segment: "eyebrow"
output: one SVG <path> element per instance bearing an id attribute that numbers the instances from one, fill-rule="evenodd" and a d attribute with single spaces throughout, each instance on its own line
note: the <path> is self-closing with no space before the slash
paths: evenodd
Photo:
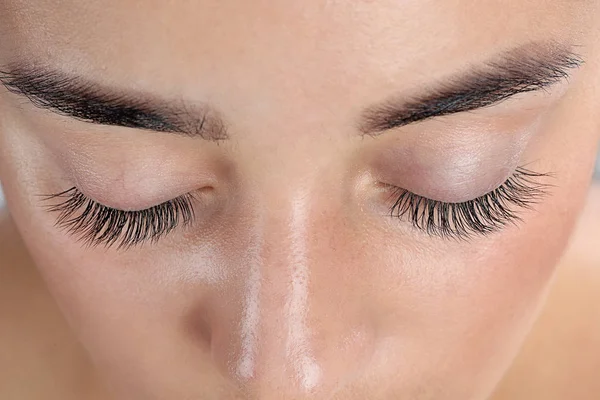
<path id="1" fill-rule="evenodd" d="M 85 122 L 103 125 L 109 125 L 161 132 L 173 133 L 186 136 L 197 137 L 212 141 L 227 140 L 228 136 L 225 123 L 217 111 L 206 105 L 192 106 L 182 101 L 160 99 L 148 93 L 145 93 L 108 88 L 80 77 L 74 76 L 46 67 L 13 64 L 4 70 L 0 70 L 0 82 L 11 92 L 27 98 L 35 106 Z"/>
<path id="2" fill-rule="evenodd" d="M 569 79 L 569 71 L 584 64 L 582 57 L 573 52 L 570 47 L 555 43 L 529 43 L 499 54 L 481 65 L 473 66 L 460 73 L 450 76 L 441 82 L 429 84 L 420 94 L 412 96 L 395 96 L 379 104 L 366 109 L 359 124 L 360 131 L 365 135 L 375 136 L 381 132 L 437 117 L 474 110 L 495 105 L 516 95 L 540 90 L 544 90 L 560 81 Z"/>
<path id="3" fill-rule="evenodd" d="M 554 43 L 529 43 L 499 54 L 481 65 L 472 66 L 439 82 L 427 85 L 420 94 L 395 96 L 379 104 L 367 108 L 362 114 L 358 126 L 361 134 L 373 136 L 389 130 L 433 118 L 492 106 L 518 94 L 541 90 L 569 77 L 570 70 L 579 67 L 583 62 L 582 58 L 573 52 L 570 47 Z M 46 66 L 36 66 L 16 63 L 0 71 L 0 82 L 11 92 L 29 99 L 35 106 L 86 122 L 103 125 L 110 125 L 177 134 L 213 141 L 229 139 L 225 121 L 218 111 L 205 104 L 192 106 L 183 101 L 172 101 L 158 98 L 150 94 L 106 87 L 78 76 L 73 76 Z"/>

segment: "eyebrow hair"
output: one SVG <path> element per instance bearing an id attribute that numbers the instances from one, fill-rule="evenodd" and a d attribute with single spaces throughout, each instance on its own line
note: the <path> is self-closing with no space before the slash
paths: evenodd
<path id="1" fill-rule="evenodd" d="M 450 77 L 441 82 L 429 85 L 422 94 L 409 98 L 396 96 L 378 105 L 370 107 L 363 113 L 359 128 L 363 135 L 375 136 L 385 131 L 436 117 L 474 110 L 495 105 L 518 94 L 541 90 L 545 90 L 550 86 L 569 78 L 569 70 L 579 67 L 585 61 L 568 47 L 555 43 L 539 43 L 533 42 L 504 52 L 481 65 L 472 67 L 466 71 Z"/>
<path id="2" fill-rule="evenodd" d="M 579 67 L 583 63 L 583 59 L 566 46 L 552 42 L 533 42 L 504 52 L 481 65 L 473 66 L 440 82 L 429 84 L 421 94 L 411 96 L 399 95 L 366 109 L 362 114 L 359 130 L 364 135 L 375 136 L 385 131 L 433 118 L 492 106 L 518 94 L 541 90 L 569 77 L 569 70 Z M 45 66 L 36 66 L 16 63 L 0 71 L 0 82 L 11 92 L 28 98 L 35 106 L 83 121 L 91 123 L 173 133 L 215 141 L 225 140 L 229 138 L 224 120 L 217 111 L 206 105 L 192 107 L 181 101 L 167 101 L 148 94 L 109 88 L 77 76 L 72 76 Z"/>
<path id="3" fill-rule="evenodd" d="M 10 92 L 26 97 L 37 107 L 80 120 L 84 122 L 179 134 L 184 136 L 197 137 L 212 141 L 228 140 L 225 122 L 216 111 L 205 105 L 192 107 L 181 101 L 169 101 L 159 99 L 147 93 L 131 92 L 108 88 L 76 76 L 71 76 L 47 67 L 13 64 L 4 70 L 0 70 L 0 81 Z"/>

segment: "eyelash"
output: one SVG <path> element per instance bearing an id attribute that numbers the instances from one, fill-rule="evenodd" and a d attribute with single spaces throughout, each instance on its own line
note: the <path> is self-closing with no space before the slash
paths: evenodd
<path id="1" fill-rule="evenodd" d="M 472 200 L 459 203 L 447 203 L 423 197 L 398 187 L 392 187 L 390 215 L 399 219 L 406 218 L 416 228 L 432 236 L 447 238 L 468 239 L 475 234 L 486 235 L 497 231 L 508 224 L 521 221 L 515 208 L 529 209 L 546 195 L 549 185 L 537 182 L 539 178 L 551 176 L 519 167 L 513 175 L 500 186 L 491 192 Z M 56 225 L 66 230 L 88 245 L 104 245 L 108 247 L 129 248 L 149 241 L 154 243 L 181 225 L 187 226 L 194 220 L 193 195 L 187 194 L 145 210 L 135 211 L 127 211 L 117 210 L 100 204 L 88 198 L 74 187 L 60 193 L 43 197 L 49 201 L 61 198 L 62 202 L 47 207 L 47 211 L 59 213 Z"/>
<path id="2" fill-rule="evenodd" d="M 400 219 L 407 218 L 414 227 L 430 235 L 444 238 L 469 239 L 474 235 L 486 235 L 496 232 L 508 224 L 514 224 L 522 219 L 518 216 L 518 209 L 530 209 L 545 196 L 550 185 L 538 182 L 538 179 L 550 176 L 550 174 L 537 173 L 525 168 L 517 168 L 514 174 L 505 181 L 501 186 L 490 192 L 473 200 L 457 203 L 448 203 L 430 199 L 420 196 L 398 187 L 393 187 L 392 194 L 390 200 L 395 199 L 390 210 L 390 215 Z"/>
<path id="3" fill-rule="evenodd" d="M 100 204 L 88 198 L 76 188 L 74 187 L 57 194 L 45 196 L 45 200 L 63 199 L 60 203 L 47 207 L 47 211 L 59 213 L 56 225 L 77 236 L 79 240 L 88 245 L 104 245 L 109 248 L 115 245 L 120 249 L 132 247 L 148 241 L 155 242 L 169 233 L 180 225 L 186 226 L 194 220 L 193 202 L 196 198 L 191 194 L 187 194 L 144 210 L 136 211 L 127 211 L 117 210 Z"/>

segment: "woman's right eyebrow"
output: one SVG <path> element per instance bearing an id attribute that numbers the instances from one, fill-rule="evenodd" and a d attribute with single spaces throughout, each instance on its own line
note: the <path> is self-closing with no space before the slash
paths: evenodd
<path id="1" fill-rule="evenodd" d="M 225 122 L 217 111 L 207 105 L 192 106 L 182 101 L 171 101 L 157 98 L 150 94 L 104 87 L 100 84 L 81 77 L 67 74 L 46 66 L 33 66 L 20 64 L 12 64 L 0 71 L 0 81 L 8 91 L 27 98 L 34 106 L 85 122 L 102 125 L 109 125 L 169 133 L 192 137 L 197 137 L 211 141 L 219 141 L 228 139 Z"/>

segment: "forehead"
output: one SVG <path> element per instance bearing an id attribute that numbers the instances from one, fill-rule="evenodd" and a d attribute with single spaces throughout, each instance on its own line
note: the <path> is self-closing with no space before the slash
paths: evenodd
<path id="1" fill-rule="evenodd" d="M 551 35 L 562 35 L 587 2 L 568 0 L 489 0 L 476 2 L 468 0 L 357 0 L 352 2 L 336 0 L 310 0 L 299 2 L 280 0 L 213 0 L 170 2 L 159 0 L 114 0 L 92 1 L 70 0 L 4 0 L 2 5 L 3 25 L 10 27 L 3 33 L 14 34 L 20 43 L 63 53 L 69 48 L 78 48 L 81 52 L 88 46 L 108 59 L 115 54 L 139 57 L 150 52 L 159 52 L 176 60 L 185 56 L 227 54 L 233 58 L 248 57 L 248 53 L 292 56 L 298 54 L 336 51 L 338 56 L 357 51 L 367 56 L 371 53 L 394 50 L 388 57 L 399 63 L 408 58 L 417 58 L 424 53 L 447 53 L 465 46 L 478 48 L 528 37 L 533 40 Z"/>
<path id="2" fill-rule="evenodd" d="M 425 77 L 443 76 L 445 72 L 485 59 L 501 50 L 536 40 L 572 40 L 582 22 L 586 2 L 550 0 L 490 0 L 482 1 L 460 0 L 310 0 L 299 2 L 280 0 L 207 0 L 201 1 L 119 0 L 88 1 L 74 0 L 7 0 L 0 5 L 0 20 L 10 38 L 0 43 L 0 61 L 26 57 L 71 69 L 82 75 L 109 76 L 120 84 L 166 87 L 180 95 L 187 91 L 211 93 L 215 83 L 232 85 L 231 89 L 256 91 L 255 82 L 260 82 L 261 90 L 310 92 L 315 87 L 315 96 L 323 96 L 323 91 L 343 95 L 350 85 L 356 86 L 368 77 L 371 90 L 383 90 L 391 84 L 416 85 Z"/>

